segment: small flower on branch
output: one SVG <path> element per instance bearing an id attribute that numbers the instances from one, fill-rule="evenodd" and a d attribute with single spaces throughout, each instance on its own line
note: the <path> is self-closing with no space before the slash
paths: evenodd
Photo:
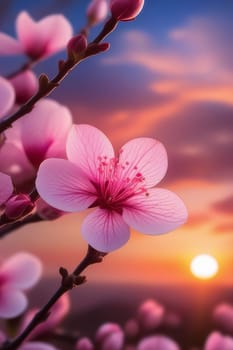
<path id="1" fill-rule="evenodd" d="M 16 20 L 16 29 L 18 40 L 15 39 L 4 33 L 0 33 L 0 55 L 6 55 L 25 54 L 33 61 L 44 58 L 57 52 L 65 48 L 67 41 L 72 37 L 72 27 L 66 18 L 62 15 L 52 15 L 45 17 L 39 21 L 35 21 L 26 11 L 21 11 Z"/>

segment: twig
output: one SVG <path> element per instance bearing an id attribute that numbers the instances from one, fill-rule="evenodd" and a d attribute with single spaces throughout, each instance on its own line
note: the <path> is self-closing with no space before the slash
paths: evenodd
<path id="1" fill-rule="evenodd" d="M 92 42 L 88 44 L 87 49 L 80 55 L 76 58 L 69 56 L 66 61 L 59 61 L 59 70 L 56 76 L 51 80 L 44 74 L 41 75 L 39 79 L 39 87 L 37 93 L 29 100 L 23 105 L 13 114 L 1 120 L 0 125 L 0 133 L 11 127 L 12 123 L 27 114 L 31 112 L 37 102 L 42 98 L 47 96 L 60 85 L 64 78 L 68 75 L 70 71 L 74 69 L 80 62 L 93 54 L 97 53 L 99 51 L 93 50 L 93 47 L 97 45 L 101 41 L 110 33 L 116 28 L 118 21 L 111 17 L 106 23 L 104 27 L 100 33 Z"/>

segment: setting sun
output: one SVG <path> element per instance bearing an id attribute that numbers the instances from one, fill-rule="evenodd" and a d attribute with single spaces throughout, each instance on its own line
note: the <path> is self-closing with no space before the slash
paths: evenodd
<path id="1" fill-rule="evenodd" d="M 191 262 L 190 269 L 194 276 L 200 279 L 208 279 L 212 278 L 217 274 L 219 266 L 217 261 L 213 256 L 206 254 L 202 254 L 193 258 Z"/>

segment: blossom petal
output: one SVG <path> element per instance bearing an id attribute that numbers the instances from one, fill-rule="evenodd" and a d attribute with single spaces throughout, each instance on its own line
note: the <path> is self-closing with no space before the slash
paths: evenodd
<path id="1" fill-rule="evenodd" d="M 46 158 L 51 157 L 65 157 L 65 148 L 67 136 L 72 124 L 72 117 L 70 111 L 64 106 L 50 99 L 46 99 L 37 103 L 37 104 L 30 114 L 21 119 L 17 122 L 20 127 L 22 143 L 28 158 L 35 167 L 38 167 L 41 162 Z"/>
<path id="2" fill-rule="evenodd" d="M 26 70 L 21 73 L 18 74 L 10 79 L 10 81 L 14 88 L 16 96 L 16 103 L 21 104 L 25 103 L 29 98 L 31 98 L 38 88 L 38 80 L 36 76 L 33 71 L 29 70 Z"/>
<path id="3" fill-rule="evenodd" d="M 9 286 L 3 286 L 5 287 L 1 287 L 0 294 L 0 317 L 5 318 L 12 318 L 17 316 L 21 314 L 26 308 L 27 304 L 27 300 L 25 296 L 21 291 L 13 289 Z"/>
<path id="4" fill-rule="evenodd" d="M 15 39 L 4 33 L 0 32 L 0 55 L 10 55 L 19 54 L 23 53 L 23 49 L 19 41 Z"/>
<path id="5" fill-rule="evenodd" d="M 121 215 L 115 212 L 103 209 L 97 208 L 85 218 L 81 228 L 81 232 L 85 240 L 94 248 L 102 252 L 109 252 L 119 248 L 125 244 L 129 240 L 130 234 L 128 225 L 123 221 Z"/>
<path id="6" fill-rule="evenodd" d="M 100 157 L 107 157 L 108 159 L 114 157 L 114 151 L 112 145 L 107 137 L 101 131 L 94 127 L 89 125 L 74 125 L 71 129 L 67 141 L 67 156 L 70 161 L 76 164 L 86 173 L 88 177 L 95 181 L 100 163 Z"/>
<path id="7" fill-rule="evenodd" d="M 150 234 L 160 234 L 168 232 L 175 229 L 187 221 L 187 210 L 182 200 L 173 192 L 163 189 L 150 189 L 148 196 L 147 194 L 137 195 L 127 200 L 123 209 L 123 218 L 128 225 L 137 230 L 143 233 Z"/>
<path id="8" fill-rule="evenodd" d="M 177 343 L 170 338 L 162 335 L 151 335 L 153 336 L 148 336 L 143 338 L 139 343 L 137 346 L 137 350 L 159 350 L 163 349 L 170 350 L 180 350 L 180 348 Z"/>
<path id="9" fill-rule="evenodd" d="M 86 209 L 96 200 L 95 189 L 91 183 L 76 165 L 67 160 L 50 158 L 42 163 L 39 169 L 36 181 L 36 187 L 41 197 L 50 205 L 58 209 L 70 212 L 80 211 Z"/>
<path id="10" fill-rule="evenodd" d="M 0 118 L 6 114 L 13 106 L 15 98 L 15 93 L 13 88 L 11 84 L 5 79 L 1 77 L 0 78 Z"/>
<path id="11" fill-rule="evenodd" d="M 33 58 L 41 58 L 49 55 L 65 47 L 68 41 L 72 35 L 72 28 L 70 24 L 66 18 L 62 15 L 52 15 L 45 17 L 38 22 L 34 21 L 32 17 L 25 11 L 22 11 L 18 16 L 16 22 L 16 27 L 18 36 L 21 43 L 26 53 Z"/>
<path id="12" fill-rule="evenodd" d="M 9 258 L 2 264 L 1 269 L 1 273 L 6 279 L 7 283 L 14 287 L 14 288 L 25 289 L 29 288 L 35 285 L 38 281 L 41 275 L 42 271 L 42 266 L 40 260 L 35 256 L 31 254 L 23 252 L 19 252 L 21 253 L 17 253 Z"/>
<path id="13" fill-rule="evenodd" d="M 210 333 L 206 340 L 204 347 L 204 350 L 220 350 L 218 349 L 225 350 L 229 350 L 233 349 L 233 338 L 229 336 L 222 335 L 220 332 L 215 331 L 211 333 Z"/>
<path id="14" fill-rule="evenodd" d="M 19 350 L 57 350 L 57 348 L 56 348 L 52 345 L 41 342 L 40 342 L 34 341 L 36 342 L 28 342 L 24 344 L 21 346 L 20 346 Z"/>
<path id="15" fill-rule="evenodd" d="M 28 160 L 24 152 L 20 147 L 20 146 L 10 142 L 7 136 L 7 140 L 4 143 L 0 150 L 0 170 L 6 173 L 12 177 L 13 183 L 17 186 L 25 183 L 35 177 L 35 170 L 31 164 Z M 10 132 L 13 131 L 14 126 L 12 129 L 9 129 Z M 8 131 L 6 133 L 8 136 Z"/>
<path id="16" fill-rule="evenodd" d="M 121 148 L 120 153 L 120 164 L 125 165 L 125 173 L 127 173 L 127 177 L 135 176 L 136 173 L 141 173 L 145 179 L 145 182 L 148 187 L 151 187 L 157 184 L 165 176 L 167 169 L 168 162 L 167 161 L 167 153 L 162 143 L 154 139 L 150 138 L 136 138 L 128 142 Z"/>
<path id="17" fill-rule="evenodd" d="M 5 174 L 0 172 L 0 205 L 1 205 L 9 198 L 13 191 L 13 187 L 12 182 L 10 176 L 9 176 Z"/>

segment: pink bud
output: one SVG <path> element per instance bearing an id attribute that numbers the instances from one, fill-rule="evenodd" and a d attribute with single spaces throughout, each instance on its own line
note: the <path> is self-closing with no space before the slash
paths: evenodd
<path id="1" fill-rule="evenodd" d="M 126 336 L 131 339 L 136 337 L 138 335 L 139 331 L 139 326 L 137 321 L 133 319 L 131 319 L 127 321 L 124 328 Z"/>
<path id="2" fill-rule="evenodd" d="M 121 331 L 121 329 L 119 325 L 118 324 L 109 322 L 110 323 L 105 323 L 98 328 L 96 334 L 96 340 L 98 343 L 102 343 L 105 339 L 106 338 L 113 333 Z"/>
<path id="3" fill-rule="evenodd" d="M 13 196 L 6 202 L 5 207 L 5 215 L 10 219 L 15 219 L 20 218 L 28 214 L 33 210 L 35 205 L 31 200 L 29 196 L 25 194 L 19 194 Z"/>
<path id="4" fill-rule="evenodd" d="M 106 0 L 92 0 L 89 5 L 87 9 L 87 15 L 88 21 L 90 25 L 95 25 L 99 23 L 104 20 L 107 16 L 108 12 L 108 4 Z"/>
<path id="5" fill-rule="evenodd" d="M 144 0 L 111 0 L 110 3 L 110 7 L 112 15 L 112 17 L 119 21 L 125 21 L 134 19 L 141 11 L 144 5 Z"/>
<path id="6" fill-rule="evenodd" d="M 67 46 L 68 55 L 71 54 L 76 55 L 82 53 L 87 47 L 87 40 L 85 36 L 86 35 L 80 34 L 71 38 L 68 43 Z"/>
<path id="7" fill-rule="evenodd" d="M 154 329 L 159 326 L 162 322 L 164 317 L 165 312 L 164 307 L 155 301 L 150 299 L 145 301 L 145 302 L 141 304 L 138 310 L 138 321 L 143 330 L 149 331 Z"/>
<path id="8" fill-rule="evenodd" d="M 10 80 L 10 81 L 13 86 L 15 90 L 16 98 L 16 103 L 21 104 L 25 103 L 28 99 L 32 97 L 37 90 L 38 88 L 38 81 L 35 75 L 32 71 L 28 70 L 24 72 L 20 74 L 19 74 L 11 79 Z"/>
<path id="9" fill-rule="evenodd" d="M 101 345 L 101 349 L 104 350 L 121 350 L 123 349 L 124 339 L 124 333 L 120 330 L 121 331 L 114 332 L 108 336 L 106 337 Z"/>
<path id="10" fill-rule="evenodd" d="M 84 338 L 79 339 L 76 344 L 75 350 L 94 350 L 94 347 L 92 343 L 87 337 L 82 337 Z"/>

